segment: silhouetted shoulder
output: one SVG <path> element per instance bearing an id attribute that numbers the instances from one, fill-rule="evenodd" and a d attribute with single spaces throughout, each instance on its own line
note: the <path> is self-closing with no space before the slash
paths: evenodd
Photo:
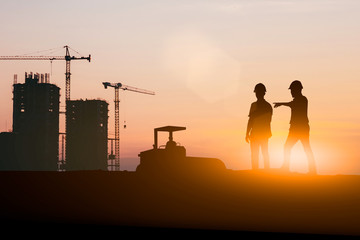
<path id="1" fill-rule="evenodd" d="M 265 101 L 266 103 L 266 107 L 270 110 L 271 110 L 272 113 L 273 108 L 271 104 L 269 102 Z"/>
<path id="2" fill-rule="evenodd" d="M 257 101 L 252 103 L 250 108 L 249 117 L 253 117 L 255 118 L 261 116 L 265 114 L 269 114 L 272 115 L 273 111 L 271 104 L 264 100 L 259 100 Z"/>
<path id="3" fill-rule="evenodd" d="M 299 96 L 295 98 L 289 103 L 290 108 L 291 107 L 295 107 L 301 105 L 307 105 L 308 103 L 308 99 L 304 96 Z"/>
<path id="4" fill-rule="evenodd" d="M 264 109 L 266 109 L 263 111 L 268 112 L 272 114 L 273 113 L 273 109 L 271 104 L 269 102 L 265 101 L 264 100 L 264 104 L 262 105 L 264 105 Z"/>
<path id="5" fill-rule="evenodd" d="M 301 101 L 306 101 L 307 102 L 308 101 L 307 97 L 306 97 L 302 95 L 300 98 Z"/>
<path id="6" fill-rule="evenodd" d="M 249 114 L 248 116 L 250 117 L 254 111 L 256 111 L 257 102 L 253 102 L 250 107 Z"/>

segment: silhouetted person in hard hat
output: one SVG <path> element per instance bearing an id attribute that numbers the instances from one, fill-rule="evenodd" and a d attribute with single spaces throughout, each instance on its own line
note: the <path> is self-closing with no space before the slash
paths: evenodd
<path id="1" fill-rule="evenodd" d="M 264 84 L 260 83 L 255 86 L 254 92 L 258 101 L 252 103 L 250 108 L 246 134 L 245 140 L 249 143 L 250 141 L 251 155 L 252 170 L 257 170 L 259 167 L 259 152 L 261 147 L 262 154 L 264 161 L 264 169 L 270 169 L 268 146 L 268 139 L 272 136 L 271 129 L 271 122 L 273 111 L 272 106 L 264 98 L 266 92 L 266 88 Z"/>
<path id="2" fill-rule="evenodd" d="M 294 101 L 284 103 L 282 102 L 275 102 L 274 107 L 276 108 L 280 106 L 287 106 L 291 108 L 291 112 L 290 127 L 288 136 L 285 144 L 284 151 L 284 162 L 282 168 L 288 171 L 290 166 L 290 156 L 292 147 L 300 140 L 303 146 L 307 156 L 309 169 L 309 174 L 316 174 L 316 168 L 314 156 L 310 145 L 309 136 L 310 129 L 308 115 L 308 100 L 302 93 L 303 88 L 302 83 L 298 80 L 294 80 L 291 84 L 289 88 Z"/>

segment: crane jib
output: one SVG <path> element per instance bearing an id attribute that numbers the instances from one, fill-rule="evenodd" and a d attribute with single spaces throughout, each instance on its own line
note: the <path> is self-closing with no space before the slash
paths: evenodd
<path id="1" fill-rule="evenodd" d="M 91 59 L 91 55 L 88 56 L 90 57 L 83 57 L 65 56 L 0 56 L 0 60 L 52 60 L 64 60 L 68 61 L 73 60 L 88 60 L 90 63 Z"/>

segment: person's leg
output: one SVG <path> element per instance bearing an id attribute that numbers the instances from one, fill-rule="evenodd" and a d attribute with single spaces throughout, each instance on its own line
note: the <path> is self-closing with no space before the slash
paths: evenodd
<path id="1" fill-rule="evenodd" d="M 316 174 L 316 167 L 314 155 L 312 149 L 310 145 L 309 136 L 305 136 L 305 137 L 301 139 L 302 144 L 304 148 L 305 152 L 307 156 L 308 161 L 309 173 L 314 174 Z"/>
<path id="2" fill-rule="evenodd" d="M 253 171 L 258 169 L 259 161 L 259 142 L 256 140 L 252 140 L 250 141 L 251 153 L 251 161 Z"/>
<path id="3" fill-rule="evenodd" d="M 283 169 L 288 171 L 290 168 L 290 160 L 291 150 L 292 148 L 298 140 L 296 137 L 289 133 L 289 134 L 285 143 L 284 150 L 284 162 L 282 166 L 282 170 Z"/>
<path id="4" fill-rule="evenodd" d="M 267 138 L 263 140 L 262 139 L 261 146 L 262 154 L 264 161 L 264 169 L 268 169 L 270 168 L 270 164 L 268 148 L 268 140 Z"/>

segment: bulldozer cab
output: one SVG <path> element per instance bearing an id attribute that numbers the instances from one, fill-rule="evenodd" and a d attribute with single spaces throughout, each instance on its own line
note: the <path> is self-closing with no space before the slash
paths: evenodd
<path id="1" fill-rule="evenodd" d="M 156 128 L 154 130 L 154 146 L 153 144 L 154 149 L 158 149 L 159 148 L 158 143 L 158 132 L 162 131 L 163 132 L 168 132 L 169 134 L 169 139 L 165 146 L 166 149 L 169 149 L 177 146 L 176 142 L 173 139 L 173 132 L 177 131 L 186 130 L 186 127 L 172 126 L 164 126 L 166 127 L 162 127 Z"/>

